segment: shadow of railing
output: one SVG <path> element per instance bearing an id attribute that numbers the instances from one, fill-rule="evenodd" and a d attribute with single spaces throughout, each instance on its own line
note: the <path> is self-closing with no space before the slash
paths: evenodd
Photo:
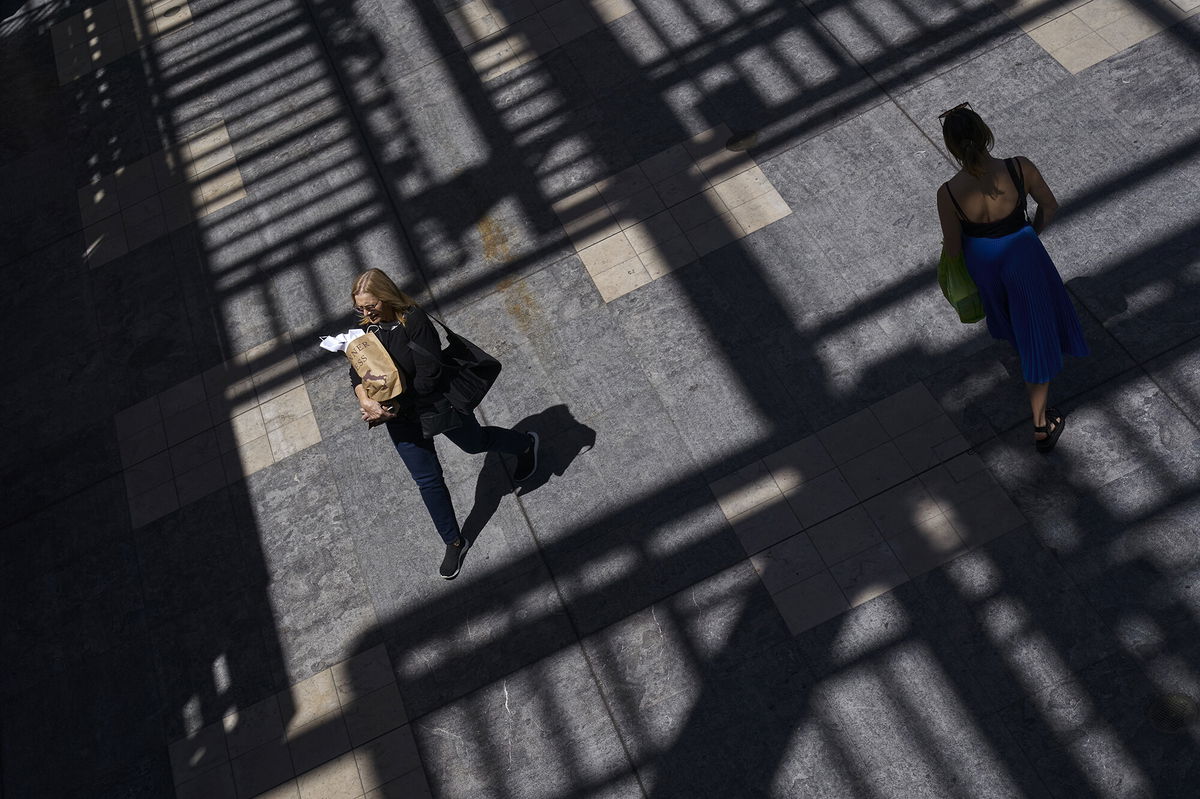
<path id="1" fill-rule="evenodd" d="M 793 738 L 813 718 L 840 768 L 845 793 L 869 793 L 874 765 L 849 738 L 841 740 L 825 681 L 912 646 L 922 647 L 960 701 L 946 710 L 988 718 L 1050 686 L 1030 683 L 1010 640 L 970 613 L 1009 590 L 1050 652 L 1073 670 L 1095 661 L 1072 662 L 1069 635 L 1037 627 L 1038 596 L 1022 579 L 1023 557 L 1040 558 L 1047 580 L 1063 575 L 1026 533 L 1014 535 L 806 637 L 799 649 L 790 640 L 720 515 L 689 521 L 713 502 L 706 482 L 820 426 L 779 405 L 780 398 L 803 398 L 816 418 L 856 409 L 979 349 L 971 340 L 941 352 L 902 347 L 874 369 L 871 383 L 836 390 L 816 347 L 821 340 L 930 290 L 925 280 L 907 276 L 802 328 L 750 245 L 735 243 L 670 278 L 687 303 L 691 332 L 706 335 L 752 409 L 767 421 L 760 439 L 618 501 L 617 508 L 555 533 L 531 524 L 532 550 L 379 623 L 360 639 L 360 648 L 388 642 L 412 723 L 418 726 L 464 697 L 577 650 L 603 707 L 622 749 L 620 769 L 598 775 L 582 749 L 560 753 L 557 796 L 588 796 L 635 782 L 645 795 L 736 795 L 774 790 Z M 573 186 L 564 166 L 539 173 L 554 145 L 581 136 L 576 182 L 600 179 L 654 153 L 652 147 L 696 133 L 665 104 L 653 114 L 660 137 L 640 139 L 640 153 L 616 146 L 585 105 L 596 99 L 588 85 L 558 84 L 548 62 L 484 85 L 459 51 L 447 24 L 432 5 L 420 6 L 414 22 L 430 36 L 448 82 L 442 94 L 458 101 L 488 154 L 449 165 L 422 145 L 407 101 L 385 74 L 395 40 L 385 44 L 353 8 L 336 5 L 197 3 L 194 26 L 140 53 L 148 115 L 162 144 L 176 144 L 220 108 L 251 196 L 189 228 L 88 276 L 100 328 L 109 346 L 131 331 L 140 307 L 168 305 L 152 322 L 185 316 L 189 333 L 158 354 L 164 365 L 148 373 L 138 358 L 107 356 L 102 401 L 59 438 L 69 452 L 78 427 L 108 424 L 114 411 L 268 339 L 309 336 L 349 320 L 340 308 L 350 275 L 393 257 L 407 287 L 464 317 L 473 303 L 569 256 L 549 206 Z M 165 602 L 179 614 L 148 623 L 141 634 L 159 650 L 175 649 L 180 667 L 163 698 L 169 737 L 195 732 L 325 663 L 294 656 L 291 620 L 279 621 L 277 541 L 263 541 L 254 484 L 220 496 L 233 520 L 217 524 L 241 541 L 242 577 L 217 581 L 215 567 L 168 563 L 157 575 L 182 593 Z M 669 57 L 604 66 L 633 76 L 621 88 L 638 98 L 656 98 L 760 46 L 750 28 L 759 20 L 777 30 L 802 30 L 838 70 L 778 106 L 728 99 L 711 124 L 734 110 L 761 132 L 760 152 L 777 153 L 886 98 L 891 90 L 1016 33 L 1004 18 L 992 28 L 987 12 L 961 12 L 987 29 L 962 32 L 962 15 L 928 27 L 903 5 L 893 9 L 920 30 L 900 48 L 874 33 L 883 54 L 857 63 L 817 19 L 829 5 L 739 12 L 725 28 L 693 15 L 689 21 L 704 36 L 679 48 L 660 27 L 655 33 Z M 656 729 L 635 692 L 619 680 L 622 634 L 649 615 L 694 689 L 669 732 Z M 547 80 L 530 98 L 557 92 L 568 102 L 545 133 L 519 144 L 495 99 L 532 73 Z M 1173 787 L 1120 714 L 1106 709 L 1102 684 L 1080 689 L 1125 762 L 1165 796 Z M 954 764 L 939 756 L 939 729 L 896 684 L 890 684 L 898 715 L 914 721 L 914 752 L 929 765 L 944 796 L 958 791 Z M 839 633 L 855 630 L 861 616 L 890 609 L 908 620 L 910 632 L 845 661 L 834 657 Z M 1072 202 L 1075 212 L 1196 156 L 1195 139 L 1102 181 Z M 943 628 L 920 620 L 925 612 L 985 641 L 974 662 L 993 664 L 1009 703 L 984 700 Z M 504 639 L 466 646 L 445 641 L 456 620 L 493 617 L 498 602 L 518 619 Z M 975 733 L 1022 792 L 1040 793 L 1043 779 L 1004 760 L 1014 750 L 1005 733 L 981 724 Z M 1130 284 L 1145 260 L 1185 252 L 1196 236 L 1186 231 L 1105 268 Z M 1083 385 L 1077 395 L 1105 402 L 1141 377 L 1140 361 L 1133 359 L 1103 384 Z M 765 338 L 811 368 L 798 375 L 753 367 Z M 596 588 L 577 588 L 597 560 L 632 553 L 632 566 Z M 1097 764 L 1076 753 L 1055 764 L 1066 782 L 1094 790 Z M 749 309 L 771 326 L 761 339 L 739 323 L 731 333 L 718 329 L 730 306 Z M 971 566 L 997 571 L 989 597 L 976 599 L 955 577 Z M 1022 718 L 1031 740 L 1063 741 L 1057 721 L 1040 711 Z M 733 730 L 755 768 L 738 769 L 714 756 Z M 573 708 L 554 706 L 550 690 L 533 722 L 568 728 Z M 1137 697 L 1163 687 L 1137 664 L 1121 673 Z M 486 710 L 468 714 L 478 742 L 501 733 Z M 181 257 L 179 290 L 161 287 L 160 260 Z M 525 230 L 505 232 L 509 217 L 492 213 L 508 201 L 522 210 Z M 282 106 L 304 121 L 277 137 L 271 116 Z M 1145 518 L 1195 497 L 1185 481 Z M 715 614 L 724 640 L 708 641 L 690 630 Z M 57 493 L 34 489 L 11 519 L 29 519 L 32 505 Z M 531 591 L 545 600 L 545 613 L 520 614 L 520 599 Z M 404 652 L 452 652 L 416 669 Z M 1127 521 L 1101 513 L 1088 520 L 1115 533 Z M 703 613 L 684 609 L 696 590 L 711 592 Z M 622 40 L 601 29 L 591 36 L 620 55 Z M 359 439 L 339 428 L 327 436 L 331 447 Z M 520 783 L 498 781 L 494 793 L 520 796 Z M 478 752 L 495 775 L 508 769 L 488 751 Z M 353 633 L 342 633 L 328 652 L 355 647 Z M 161 613 L 152 590 L 141 602 L 149 616 Z M 1184 620 L 1179 641 L 1196 640 L 1193 620 Z M 804 674 L 781 695 L 765 687 Z M 489 247 L 483 221 L 508 244 Z M 1128 568 L 1166 574 L 1144 558 Z M 832 103 L 814 117 L 792 118 L 824 102 Z M 1097 646 L 1096 659 L 1129 657 Z M 180 523 L 171 517 L 153 532 L 167 534 Z M 1072 491 L 1087 497 L 1093 486 L 1081 480 Z M 1008 430 L 1007 418 L 978 440 Z M 681 538 L 664 556 L 662 538 Z M 669 438 L 682 445 L 689 440 L 672 427 Z M 93 85 L 113 80 L 114 64 Z M 220 28 L 207 22 L 229 13 Z"/>

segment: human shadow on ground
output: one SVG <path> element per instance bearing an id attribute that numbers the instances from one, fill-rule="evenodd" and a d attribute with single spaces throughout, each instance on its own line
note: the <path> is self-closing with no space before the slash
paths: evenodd
<path id="1" fill-rule="evenodd" d="M 522 419 L 513 428 L 537 433 L 541 439 L 538 465 L 533 477 L 521 484 L 515 486 L 501 454 L 489 452 L 477 480 L 474 503 L 461 528 L 463 536 L 472 543 L 479 537 L 498 508 L 503 497 L 511 493 L 522 496 L 532 492 L 549 482 L 551 476 L 563 476 L 575 458 L 595 445 L 596 431 L 575 419 L 567 405 L 559 404 Z"/>

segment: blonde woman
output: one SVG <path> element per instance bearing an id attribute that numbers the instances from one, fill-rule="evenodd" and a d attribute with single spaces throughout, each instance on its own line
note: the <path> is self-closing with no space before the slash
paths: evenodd
<path id="1" fill-rule="evenodd" d="M 539 441 L 537 434 L 479 424 L 474 415 L 451 410 L 444 396 L 446 375 L 440 362 L 409 347 L 410 340 L 431 355 L 442 350 L 437 330 L 424 312 L 383 271 L 373 268 L 356 277 L 350 294 L 362 326 L 371 326 L 404 377 L 405 391 L 388 409 L 368 397 L 357 373 L 351 367 L 350 376 L 363 420 L 384 423 L 396 449 L 415 482 L 446 549 L 438 573 L 444 580 L 457 577 L 470 542 L 462 535 L 432 438 L 424 438 L 418 414 L 433 409 L 446 413 L 450 420 L 442 434 L 466 453 L 499 452 L 518 456 L 513 478 L 521 483 L 537 471 Z"/>
<path id="2" fill-rule="evenodd" d="M 1021 156 L 1001 160 L 990 153 L 994 142 L 991 130 L 967 102 L 941 114 L 944 142 L 962 169 L 937 190 L 937 207 L 944 240 L 944 255 L 952 258 L 961 255 L 980 292 L 990 335 L 1011 342 L 1019 354 L 1033 417 L 1035 447 L 1041 452 L 1051 452 L 1063 430 L 1066 418 L 1056 409 L 1047 407 L 1050 380 L 1062 369 L 1064 353 L 1081 357 L 1089 353 L 1077 315 L 1060 277 L 1039 236 L 1054 216 L 1059 205 L 1035 164 Z M 1039 204 L 1032 223 L 1027 217 L 1027 193 Z"/>

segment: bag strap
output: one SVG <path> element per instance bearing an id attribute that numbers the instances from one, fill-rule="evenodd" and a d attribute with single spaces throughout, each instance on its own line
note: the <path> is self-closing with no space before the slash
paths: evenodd
<path id="1" fill-rule="evenodd" d="M 446 368 L 454 368 L 449 364 L 448 364 L 438 355 L 432 353 L 424 347 L 409 339 L 408 344 L 409 348 L 437 362 Z"/>
<path id="2" fill-rule="evenodd" d="M 1019 195 L 1019 201 L 1017 207 L 1021 209 L 1023 215 L 1027 217 L 1027 196 L 1023 178 L 1023 172 L 1018 161 L 1015 157 L 1004 160 L 1011 178 Z"/>

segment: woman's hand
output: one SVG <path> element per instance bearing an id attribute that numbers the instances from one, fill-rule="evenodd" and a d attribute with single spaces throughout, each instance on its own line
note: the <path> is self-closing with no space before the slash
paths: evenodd
<path id="1" fill-rule="evenodd" d="M 368 422 L 379 421 L 386 421 L 394 417 L 396 414 L 378 402 L 370 399 L 361 399 L 359 404 L 363 420 Z"/>

